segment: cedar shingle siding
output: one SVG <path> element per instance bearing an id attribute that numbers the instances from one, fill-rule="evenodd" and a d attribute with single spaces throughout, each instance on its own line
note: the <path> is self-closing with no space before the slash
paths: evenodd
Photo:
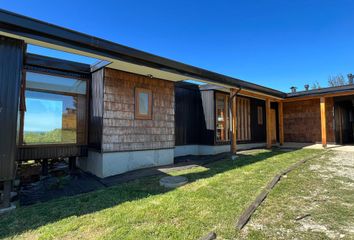
<path id="1" fill-rule="evenodd" d="M 321 130 L 320 107 L 320 103 L 319 99 L 312 99 L 314 100 L 309 100 L 293 102 L 285 102 L 283 108 L 284 106 L 284 137 L 285 141 L 290 142 L 321 142 Z M 326 101 L 327 134 L 327 142 L 335 142 L 334 132 L 333 127 L 333 98 L 327 98 Z"/>
<path id="2" fill-rule="evenodd" d="M 102 147 L 104 152 L 121 151 L 147 150 L 151 149 L 174 148 L 174 83 L 172 82 L 143 76 L 106 68 L 105 70 L 104 85 L 104 106 Z M 152 120 L 139 120 L 134 118 L 135 100 L 135 88 L 144 88 L 152 90 Z"/>

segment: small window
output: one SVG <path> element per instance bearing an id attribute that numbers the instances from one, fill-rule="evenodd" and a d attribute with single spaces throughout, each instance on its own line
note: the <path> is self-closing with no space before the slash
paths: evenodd
<path id="1" fill-rule="evenodd" d="M 140 88 L 136 88 L 135 91 L 135 118 L 138 119 L 152 119 L 152 94 L 151 90 L 147 89 Z"/>
<path id="2" fill-rule="evenodd" d="M 258 125 L 263 125 L 263 108 L 260 106 L 258 106 L 257 109 L 258 121 Z"/>

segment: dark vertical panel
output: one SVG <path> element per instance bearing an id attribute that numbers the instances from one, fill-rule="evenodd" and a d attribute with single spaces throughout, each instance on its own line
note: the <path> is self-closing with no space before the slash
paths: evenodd
<path id="1" fill-rule="evenodd" d="M 185 145 L 200 144 L 202 136 L 202 132 L 205 127 L 205 123 L 203 120 L 202 102 L 198 86 L 193 84 L 181 83 L 177 83 L 175 87 L 175 145 Z"/>
<path id="2" fill-rule="evenodd" d="M 92 74 L 92 78 L 90 86 L 90 106 L 89 129 L 89 146 L 95 148 L 100 151 L 102 147 L 102 131 L 103 127 L 104 95 L 104 68 L 93 73 Z"/>
<path id="3" fill-rule="evenodd" d="M 25 42 L 0 36 L 0 121 L 1 125 L 0 136 L 0 181 L 13 179 L 14 175 L 16 152 L 16 143 L 18 139 L 17 134 L 17 120 L 19 109 L 19 97 L 23 62 L 24 48 L 24 43 Z"/>
<path id="4" fill-rule="evenodd" d="M 279 120 L 278 115 L 279 117 L 278 108 L 278 103 L 276 102 L 272 102 L 271 104 L 271 108 L 274 109 L 275 109 L 276 113 L 276 141 L 279 142 Z"/>
<path id="5" fill-rule="evenodd" d="M 251 115 L 250 113 L 251 119 L 251 136 L 252 142 L 262 142 L 266 141 L 266 130 L 265 101 L 260 100 L 251 98 L 250 101 L 250 105 Z M 258 107 L 261 107 L 262 109 L 263 120 L 262 124 L 258 124 Z"/>

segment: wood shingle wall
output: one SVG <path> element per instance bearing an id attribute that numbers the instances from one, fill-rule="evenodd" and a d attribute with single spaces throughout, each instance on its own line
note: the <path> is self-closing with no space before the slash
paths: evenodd
<path id="1" fill-rule="evenodd" d="M 284 103 L 283 112 L 284 110 L 284 138 L 286 142 L 309 142 L 313 143 L 321 141 L 321 130 L 320 107 L 320 103 L 319 99 L 310 100 L 291 102 Z M 334 132 L 333 127 L 333 98 L 327 98 L 326 101 L 327 134 L 327 142 L 335 142 Z"/>
<path id="2" fill-rule="evenodd" d="M 172 82 L 143 76 L 106 68 L 104 76 L 104 102 L 103 129 L 102 148 L 103 152 L 126 151 L 147 150 L 169 148 L 173 148 L 175 139 L 174 132 L 174 83 Z M 135 88 L 144 88 L 152 90 L 152 120 L 141 120 L 135 119 L 134 113 L 135 105 Z"/>

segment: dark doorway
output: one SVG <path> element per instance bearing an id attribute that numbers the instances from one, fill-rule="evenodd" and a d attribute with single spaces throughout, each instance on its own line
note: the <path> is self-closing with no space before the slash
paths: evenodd
<path id="1" fill-rule="evenodd" d="M 336 143 L 341 144 L 349 144 L 354 143 L 354 129 L 353 131 L 354 125 L 354 96 L 346 96 L 344 97 L 340 97 L 334 98 L 334 113 L 335 135 Z"/>

